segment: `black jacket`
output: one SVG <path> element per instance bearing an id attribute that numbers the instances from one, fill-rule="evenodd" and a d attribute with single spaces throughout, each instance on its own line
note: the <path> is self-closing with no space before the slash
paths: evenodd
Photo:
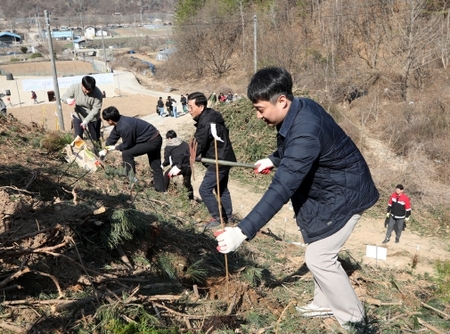
<path id="1" fill-rule="evenodd" d="M 215 149 L 214 138 L 211 132 L 211 124 L 216 124 L 217 134 L 222 141 L 217 140 L 218 159 L 236 162 L 236 158 L 229 136 L 229 130 L 226 128 L 224 120 L 221 114 L 213 109 L 207 107 L 201 114 L 194 118 L 196 129 L 194 136 L 198 144 L 197 148 L 196 155 L 201 157 L 215 159 Z M 215 170 L 215 165 L 213 164 L 205 164 L 208 169 Z M 221 166 L 220 169 L 226 169 L 231 167 L 225 166 Z"/>
<path id="2" fill-rule="evenodd" d="M 170 158 L 172 162 L 172 166 L 177 166 L 181 170 L 186 168 L 190 168 L 190 160 L 189 162 L 190 152 L 189 145 L 181 139 L 177 138 L 173 138 L 168 140 L 167 144 L 164 150 L 164 161 L 162 164 L 164 167 L 170 165 Z"/>
<path id="3" fill-rule="evenodd" d="M 299 228 L 306 244 L 323 239 L 335 233 L 343 227 L 354 214 L 361 213 L 378 201 L 379 195 L 371 176 L 368 166 L 358 148 L 342 129 L 320 105 L 309 99 L 295 97 L 282 124 L 278 126 L 277 150 L 269 157 L 277 168 L 271 184 L 257 205 L 238 225 L 246 236 L 250 239 L 291 199 Z"/>
<path id="4" fill-rule="evenodd" d="M 105 145 L 107 146 L 116 144 L 119 139 L 122 138 L 122 143 L 116 146 L 116 150 L 123 151 L 129 149 L 139 143 L 142 143 L 150 141 L 158 136 L 159 132 L 153 125 L 144 120 L 136 118 L 125 116 L 120 116 L 120 118 L 116 125 L 115 125 L 108 138 Z"/>

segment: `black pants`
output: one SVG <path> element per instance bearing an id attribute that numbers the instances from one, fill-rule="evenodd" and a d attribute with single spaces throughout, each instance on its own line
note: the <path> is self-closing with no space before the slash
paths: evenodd
<path id="1" fill-rule="evenodd" d="M 192 172 L 190 167 L 182 167 L 179 175 L 183 175 L 183 184 L 187 190 L 188 192 L 188 197 L 191 201 L 192 200 L 194 199 L 193 192 L 193 188 L 191 182 L 191 178 Z M 167 191 L 170 181 L 168 174 L 171 170 L 169 168 L 164 174 L 164 191 Z"/>
<path id="2" fill-rule="evenodd" d="M 129 149 L 122 151 L 123 164 L 128 175 L 131 170 L 136 174 L 135 166 L 135 162 L 134 157 L 140 156 L 146 154 L 147 154 L 150 166 L 153 173 L 155 191 L 162 192 L 164 191 L 163 176 L 161 165 L 161 154 L 162 138 L 159 134 L 158 136 L 149 142 L 139 143 Z"/>
<path id="3" fill-rule="evenodd" d="M 88 123 L 87 128 L 89 132 L 90 136 L 95 144 L 97 149 L 100 148 L 100 137 L 101 123 L 101 119 L 94 121 Z M 75 137 L 78 136 L 83 139 L 84 129 L 80 126 L 82 122 L 79 118 L 73 116 L 72 121 L 73 119 L 73 125 L 75 136 Z"/>
<path id="4" fill-rule="evenodd" d="M 220 218 L 220 214 L 218 206 L 218 202 L 216 197 L 217 191 L 217 181 L 216 172 L 211 169 L 207 169 L 203 180 L 199 188 L 199 193 L 211 216 L 217 220 L 221 219 Z M 220 194 L 222 217 L 224 218 L 225 222 L 232 217 L 233 210 L 232 205 L 231 196 L 227 186 L 229 178 L 229 168 L 219 169 L 219 182 Z"/>

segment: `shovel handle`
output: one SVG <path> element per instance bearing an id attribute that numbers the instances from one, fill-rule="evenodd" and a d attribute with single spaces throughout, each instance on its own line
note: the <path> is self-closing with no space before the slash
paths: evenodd
<path id="1" fill-rule="evenodd" d="M 218 165 L 227 166 L 237 167 L 252 168 L 252 169 L 257 168 L 254 164 L 243 163 L 239 162 L 235 162 L 223 160 L 218 160 L 207 158 L 197 158 L 196 161 L 204 163 L 209 163 L 214 164 L 217 162 Z"/>

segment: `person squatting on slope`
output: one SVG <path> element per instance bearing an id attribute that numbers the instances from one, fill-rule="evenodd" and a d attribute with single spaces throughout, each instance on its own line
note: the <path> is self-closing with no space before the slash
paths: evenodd
<path id="1" fill-rule="evenodd" d="M 191 177 L 192 173 L 190 163 L 190 151 L 188 143 L 178 138 L 176 132 L 173 130 L 169 130 L 166 134 L 167 143 L 164 150 L 164 161 L 161 166 L 165 167 L 171 165 L 172 167 L 164 173 L 164 191 L 167 191 L 169 186 L 170 178 L 179 175 L 183 175 L 183 184 L 188 192 L 188 197 L 190 200 L 194 200 L 193 189 L 191 182 Z"/>
<path id="2" fill-rule="evenodd" d="M 141 119 L 121 115 L 116 107 L 112 106 L 102 110 L 102 117 L 109 125 L 114 126 L 110 134 L 105 143 L 107 151 L 117 150 L 122 152 L 123 165 L 128 176 L 131 171 L 136 175 L 135 162 L 134 158 L 141 155 L 147 154 L 150 166 L 153 172 L 154 186 L 156 191 L 160 192 L 164 191 L 162 168 L 161 167 L 161 156 L 162 138 L 156 128 L 151 124 Z M 122 143 L 118 145 L 115 144 L 122 138 Z M 103 151 L 99 154 L 103 156 L 107 153 Z"/>
<path id="3" fill-rule="evenodd" d="M 71 85 L 61 98 L 64 103 L 74 106 L 74 110 L 72 113 L 72 119 L 75 137 L 83 138 L 84 130 L 88 130 L 94 143 L 94 150 L 96 153 L 101 146 L 100 141 L 101 119 L 100 112 L 102 107 L 103 95 L 100 89 L 96 85 L 95 78 L 88 76 L 84 76 L 81 81 L 81 84 L 75 84 Z"/>
<path id="4" fill-rule="evenodd" d="M 215 233 L 218 244 L 218 250 L 223 253 L 228 253 L 237 249 L 243 241 L 253 239 L 258 231 L 291 199 L 299 229 L 306 244 L 305 263 L 313 275 L 314 283 L 314 296 L 311 303 L 303 307 L 297 307 L 297 311 L 303 316 L 309 317 L 334 315 L 342 327 L 349 329 L 365 325 L 365 311 L 355 292 L 347 275 L 338 260 L 338 253 L 352 232 L 364 211 L 376 203 L 379 196 L 367 164 L 356 145 L 326 111 L 317 103 L 311 99 L 294 97 L 292 91 L 293 82 L 290 73 L 282 68 L 273 67 L 259 70 L 252 78 L 247 90 L 247 94 L 255 109 L 257 117 L 268 125 L 277 129 L 277 150 L 267 158 L 256 162 L 257 172 L 263 172 L 270 168 L 277 167 L 270 186 L 258 203 L 244 219 L 235 227 L 228 227 Z"/>
<path id="5" fill-rule="evenodd" d="M 194 136 L 197 143 L 196 157 L 215 159 L 215 140 L 217 144 L 218 159 L 236 162 L 236 157 L 229 136 L 229 131 L 221 114 L 212 108 L 207 108 L 207 98 L 202 92 L 195 92 L 188 95 L 188 109 L 194 121 L 196 129 Z M 209 229 L 220 225 L 220 214 L 216 197 L 217 187 L 216 168 L 215 164 L 204 164 L 207 168 L 205 175 L 199 188 L 200 195 L 209 212 L 212 217 L 209 222 L 205 225 L 205 229 Z M 231 222 L 233 211 L 231 197 L 228 187 L 229 174 L 230 170 L 230 166 L 220 166 L 218 171 L 219 177 L 219 182 L 221 209 L 222 216 L 225 223 Z M 212 126 L 215 130 L 220 140 L 215 139 L 212 132 Z"/>
<path id="6" fill-rule="evenodd" d="M 400 240 L 401 234 L 405 227 L 405 221 L 408 222 L 410 218 L 411 212 L 411 206 L 409 197 L 404 193 L 404 188 L 402 184 L 398 184 L 395 189 L 394 193 L 390 197 L 388 204 L 387 211 L 386 215 L 389 220 L 387 228 L 386 236 L 382 243 L 384 244 L 390 241 L 390 238 L 393 231 L 395 231 L 396 237 L 395 241 L 397 244 Z"/>

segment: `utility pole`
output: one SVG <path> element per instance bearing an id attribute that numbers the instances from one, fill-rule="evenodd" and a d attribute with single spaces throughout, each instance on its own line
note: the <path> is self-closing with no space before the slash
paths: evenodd
<path id="1" fill-rule="evenodd" d="M 255 13 L 254 15 L 254 73 L 258 72 L 257 71 L 257 17 Z"/>
<path id="2" fill-rule="evenodd" d="M 103 31 L 103 27 L 101 27 L 102 46 L 103 50 L 103 54 L 105 66 L 105 72 L 108 72 L 107 60 L 105 48 L 104 39 Z"/>
<path id="3" fill-rule="evenodd" d="M 64 131 L 64 123 L 61 103 L 57 75 L 55 59 L 53 47 L 52 40 L 50 25 L 49 15 L 47 10 L 44 10 L 45 21 L 48 38 L 50 57 L 52 65 L 53 73 L 54 90 L 55 94 L 57 109 L 58 124 L 60 130 Z"/>

